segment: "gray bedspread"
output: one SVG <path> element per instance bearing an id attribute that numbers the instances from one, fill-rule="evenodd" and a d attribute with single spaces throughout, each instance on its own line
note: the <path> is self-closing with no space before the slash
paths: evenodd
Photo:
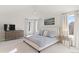
<path id="1" fill-rule="evenodd" d="M 38 35 L 34 35 L 27 38 L 28 39 L 36 44 L 40 47 L 42 47 L 51 43 L 55 44 L 58 40 L 56 37 L 50 38 L 51 37 L 46 37 Z"/>

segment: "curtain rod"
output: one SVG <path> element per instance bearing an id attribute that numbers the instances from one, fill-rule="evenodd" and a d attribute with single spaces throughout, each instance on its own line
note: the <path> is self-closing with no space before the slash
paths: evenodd
<path id="1" fill-rule="evenodd" d="M 75 12 L 79 12 L 79 10 L 73 10 L 75 11 L 70 11 L 63 13 L 62 14 L 62 15 L 73 12 L 74 13 Z"/>

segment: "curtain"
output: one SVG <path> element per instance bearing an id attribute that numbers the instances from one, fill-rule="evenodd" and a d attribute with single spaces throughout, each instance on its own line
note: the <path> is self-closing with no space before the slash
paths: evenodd
<path id="1" fill-rule="evenodd" d="M 61 23 L 62 21 L 61 28 L 61 35 L 64 36 L 68 36 L 68 30 L 67 19 L 67 15 L 66 14 L 62 14 L 62 19 Z"/>
<path id="2" fill-rule="evenodd" d="M 73 41 L 72 46 L 78 47 L 79 49 L 79 11 L 77 10 L 78 11 L 74 11 L 64 14 L 62 14 L 62 16 L 61 23 L 62 21 L 61 28 L 61 36 L 68 36 L 69 35 L 69 31 L 68 28 L 69 30 L 68 26 L 67 21 L 67 16 L 73 14 L 74 14 L 75 18 L 74 29 L 74 37 L 72 43 Z"/>
<path id="3" fill-rule="evenodd" d="M 75 17 L 75 21 L 74 30 L 74 45 L 79 48 L 79 11 L 75 11 L 74 13 Z"/>

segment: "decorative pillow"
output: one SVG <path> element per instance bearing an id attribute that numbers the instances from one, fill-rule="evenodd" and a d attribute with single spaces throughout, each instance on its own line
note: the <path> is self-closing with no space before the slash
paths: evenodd
<path id="1" fill-rule="evenodd" d="M 47 36 L 52 38 L 55 37 L 56 37 L 56 32 L 55 31 L 51 31 L 47 33 L 49 34 Z"/>
<path id="2" fill-rule="evenodd" d="M 43 36 L 47 36 L 48 35 L 48 31 L 46 29 L 43 33 Z"/>

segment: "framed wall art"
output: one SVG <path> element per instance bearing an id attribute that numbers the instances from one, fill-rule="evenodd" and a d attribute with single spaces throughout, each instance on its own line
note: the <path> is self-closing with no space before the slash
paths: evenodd
<path id="1" fill-rule="evenodd" d="M 55 25 L 55 18 L 48 18 L 50 19 L 45 19 L 44 21 L 44 25 Z"/>

